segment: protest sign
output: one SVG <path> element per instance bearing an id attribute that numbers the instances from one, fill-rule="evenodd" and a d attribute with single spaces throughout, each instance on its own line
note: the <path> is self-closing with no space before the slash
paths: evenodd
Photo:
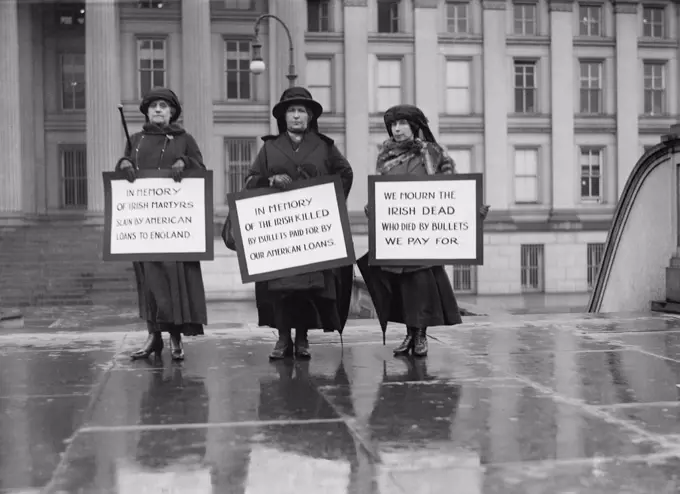
<path id="1" fill-rule="evenodd" d="M 139 170 L 135 182 L 130 183 L 118 172 L 103 172 L 105 199 L 104 260 L 161 261 L 189 261 L 210 260 L 214 258 L 212 171 L 198 170 L 185 170 L 181 182 L 175 182 L 170 176 L 170 170 Z"/>
<path id="2" fill-rule="evenodd" d="M 268 280 L 349 265 L 355 263 L 355 257 L 344 195 L 339 177 L 326 176 L 309 180 L 294 182 L 284 191 L 273 189 L 257 189 L 228 194 L 228 200 L 233 220 L 233 230 L 236 243 L 241 275 L 243 283 Z"/>
<path id="3" fill-rule="evenodd" d="M 418 177 L 406 175 L 392 176 L 369 176 L 369 206 L 372 212 L 369 222 L 369 264 L 401 266 L 461 264 L 483 264 L 483 231 L 479 211 L 482 205 L 482 174 L 461 174 Z"/>

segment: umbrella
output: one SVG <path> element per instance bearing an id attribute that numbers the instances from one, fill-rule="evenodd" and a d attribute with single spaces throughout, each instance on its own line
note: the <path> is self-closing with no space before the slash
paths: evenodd
<path id="1" fill-rule="evenodd" d="M 339 331 L 342 346 L 342 334 L 347 321 L 349 317 L 352 297 L 352 290 L 354 279 L 354 270 L 353 265 L 350 265 L 341 267 L 336 270 L 336 290 L 339 316 L 341 321 L 341 327 Z"/>
<path id="2" fill-rule="evenodd" d="M 375 308 L 381 328 L 383 336 L 383 345 L 385 342 L 387 325 L 390 313 L 391 296 L 390 289 L 380 268 L 373 266 L 369 266 L 368 259 L 368 252 L 356 261 L 359 268 Z"/>

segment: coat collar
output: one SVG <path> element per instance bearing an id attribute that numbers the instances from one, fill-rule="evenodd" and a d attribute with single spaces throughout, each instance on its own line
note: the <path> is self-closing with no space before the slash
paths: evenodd
<path id="1" fill-rule="evenodd" d="M 290 137 L 285 133 L 281 134 L 273 141 L 273 145 L 296 164 L 302 163 L 308 155 L 318 147 L 322 143 L 322 139 L 314 132 L 306 132 L 296 152 L 294 149 Z"/>

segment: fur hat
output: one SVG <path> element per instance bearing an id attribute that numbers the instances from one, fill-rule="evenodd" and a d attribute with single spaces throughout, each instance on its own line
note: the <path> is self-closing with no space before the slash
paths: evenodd
<path id="1" fill-rule="evenodd" d="M 436 141 L 428 125 L 428 119 L 420 109 L 413 105 L 404 104 L 394 106 L 385 111 L 384 116 L 384 122 L 389 136 L 393 137 L 391 128 L 392 124 L 400 120 L 406 120 L 411 126 L 414 131 L 414 135 L 417 135 L 417 131 L 420 130 L 425 141 L 436 142 Z"/>
<path id="2" fill-rule="evenodd" d="M 175 110 L 174 114 L 170 116 L 170 123 L 174 123 L 179 117 L 181 115 L 182 109 L 177 96 L 172 90 L 165 88 L 155 88 L 148 92 L 143 99 L 140 105 L 139 109 L 148 121 L 148 110 L 151 103 L 160 100 L 166 101 Z"/>
<path id="3" fill-rule="evenodd" d="M 282 95 L 279 102 L 273 107 L 272 114 L 277 121 L 279 132 L 282 133 L 287 130 L 285 119 L 286 112 L 289 106 L 296 104 L 305 106 L 311 114 L 308 126 L 311 130 L 318 132 L 318 125 L 317 120 L 323 113 L 323 109 L 322 105 L 313 99 L 310 92 L 305 87 L 293 87 L 285 90 Z"/>

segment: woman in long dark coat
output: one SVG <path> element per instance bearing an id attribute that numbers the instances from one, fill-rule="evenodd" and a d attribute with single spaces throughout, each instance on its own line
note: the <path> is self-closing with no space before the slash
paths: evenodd
<path id="1" fill-rule="evenodd" d="M 369 266 L 362 258 L 359 265 L 377 310 L 388 311 L 380 319 L 407 325 L 407 334 L 403 341 L 394 351 L 394 355 L 405 355 L 412 351 L 415 356 L 426 356 L 428 351 L 426 329 L 431 326 L 454 325 L 462 322 L 458 305 L 449 279 L 442 266 Z M 405 175 L 423 176 L 455 173 L 455 164 L 445 151 L 436 141 L 429 128 L 427 119 L 420 109 L 412 105 L 397 105 L 387 110 L 384 115 L 384 122 L 390 138 L 383 143 L 377 159 L 376 172 L 380 175 Z M 489 207 L 483 206 L 480 214 L 485 217 Z M 371 213 L 366 205 L 365 211 L 368 217 Z M 370 288 L 380 287 L 379 292 Z"/>
<path id="2" fill-rule="evenodd" d="M 270 188 L 285 190 L 290 183 L 326 175 L 340 175 L 345 198 L 349 195 L 353 180 L 353 172 L 351 166 L 335 145 L 332 139 L 318 132 L 318 119 L 324 110 L 305 88 L 294 87 L 286 90 L 272 112 L 278 124 L 279 134 L 262 137 L 264 144 L 252 165 L 245 183 L 245 189 Z M 330 269 L 256 283 L 256 295 L 260 326 L 271 326 L 278 330 L 279 338 L 269 359 L 280 359 L 293 356 L 303 359 L 311 358 L 307 334 L 309 329 L 322 329 L 326 331 L 342 331 L 347 318 L 351 296 L 353 274 L 352 265 L 337 269 Z M 295 328 L 295 343 L 290 335 Z"/>
<path id="3" fill-rule="evenodd" d="M 163 348 L 162 331 L 170 333 L 171 354 L 174 360 L 184 360 L 182 336 L 204 335 L 203 325 L 207 324 L 207 311 L 205 293 L 200 262 L 134 262 L 139 302 L 140 317 L 146 320 L 149 335 L 143 347 L 130 356 L 134 359 L 147 358 L 152 352 L 159 356 Z M 147 118 L 142 131 L 133 135 L 116 167 L 132 183 L 136 178 L 136 170 L 170 169 L 175 181 L 180 182 L 184 170 L 206 169 L 200 150 L 194 138 L 176 123 L 182 111 L 178 98 L 172 90 L 160 88 L 149 92 L 140 105 L 140 111 Z"/>

